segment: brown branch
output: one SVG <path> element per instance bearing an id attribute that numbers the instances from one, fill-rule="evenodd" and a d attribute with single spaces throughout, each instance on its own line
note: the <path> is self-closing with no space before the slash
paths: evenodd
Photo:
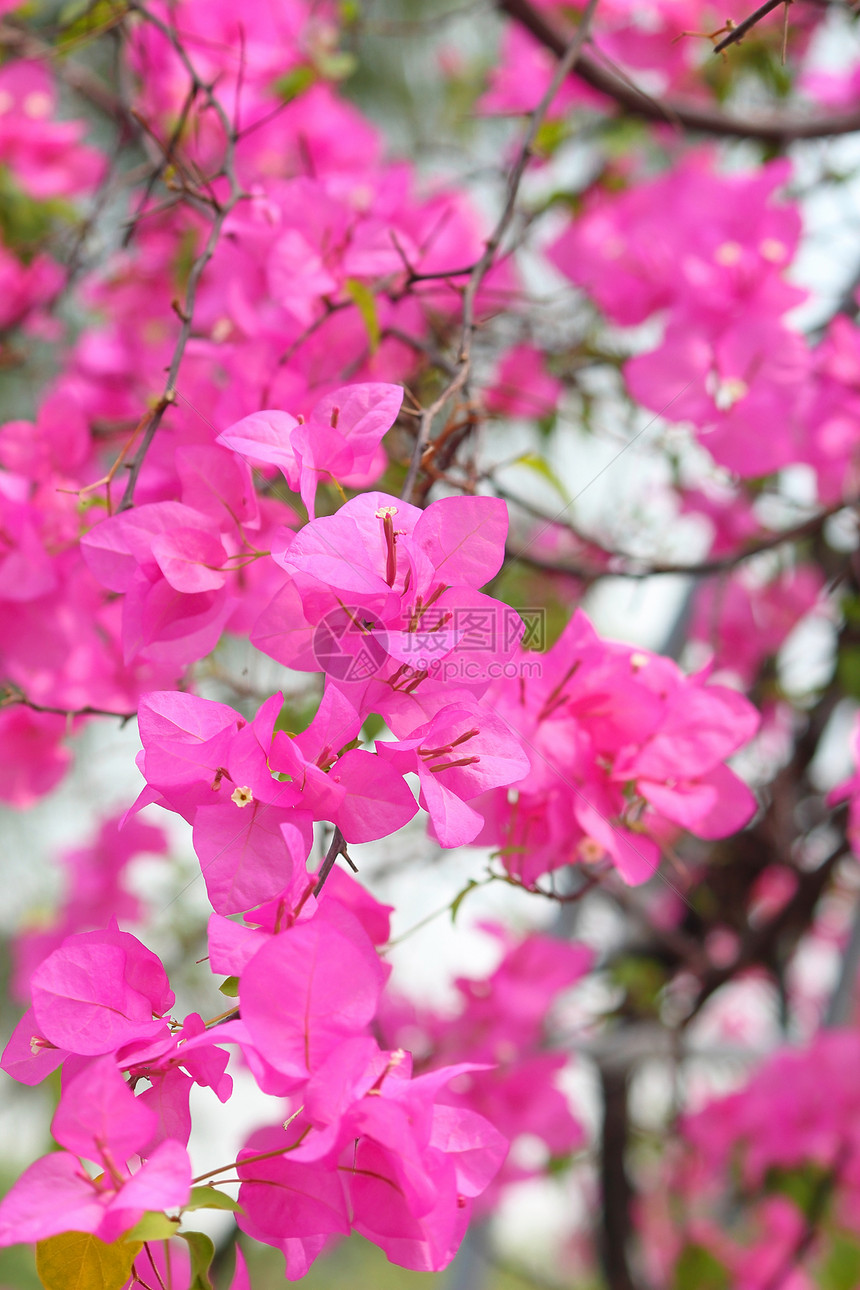
<path id="1" fill-rule="evenodd" d="M 720 54 L 731 45 L 740 42 L 749 31 L 771 12 L 782 4 L 788 7 L 792 0 L 766 0 L 756 10 L 740 23 L 731 27 L 727 35 L 718 43 L 714 47 L 714 54 Z"/>
<path id="2" fill-rule="evenodd" d="M 123 725 L 138 716 L 136 711 L 126 712 L 113 711 L 90 706 L 73 709 L 40 704 L 31 700 L 21 691 L 9 688 L 0 695 L 0 709 L 15 706 L 24 706 L 36 713 L 63 716 L 69 719 L 87 716 L 101 716 L 119 719 Z"/>
<path id="3" fill-rule="evenodd" d="M 603 1097 L 603 1116 L 600 1157 L 600 1175 L 602 1207 L 600 1236 L 598 1242 L 604 1274 L 609 1290 L 637 1290 L 629 1264 L 629 1249 L 633 1228 L 632 1212 L 633 1191 L 626 1167 L 626 1154 L 629 1135 L 628 1069 L 606 1064 L 600 1067 L 600 1078 Z"/>
<path id="4" fill-rule="evenodd" d="M 746 119 L 684 99 L 656 100 L 613 69 L 602 67 L 591 53 L 583 51 L 576 64 L 575 75 L 616 102 L 627 113 L 647 120 L 678 125 L 689 130 L 725 137 L 748 138 L 771 144 L 785 144 L 802 139 L 814 139 L 860 131 L 860 108 L 843 113 L 814 115 L 806 117 L 779 115 Z M 526 0 L 496 0 L 499 9 L 518 22 L 551 52 L 559 56 L 567 46 L 567 39 Z"/>
<path id="5" fill-rule="evenodd" d="M 156 139 L 162 154 L 160 161 L 151 171 L 138 203 L 135 213 L 126 223 L 126 229 L 122 242 L 123 247 L 128 246 L 148 205 L 150 197 L 158 180 L 163 176 L 170 165 L 175 163 L 179 164 L 175 154 L 185 128 L 191 110 L 198 93 L 198 87 L 193 83 L 189 88 L 179 116 L 165 145 Z M 134 118 L 148 133 L 153 134 L 149 125 L 141 116 L 132 109 Z"/>
<path id="6" fill-rule="evenodd" d="M 203 273 L 214 253 L 225 222 L 237 203 L 246 196 L 238 181 L 235 168 L 236 133 L 222 105 L 215 95 L 213 86 L 202 81 L 174 29 L 148 10 L 137 0 L 129 0 L 129 8 L 158 29 L 168 40 L 188 75 L 194 96 L 200 95 L 218 118 L 225 136 L 225 149 L 220 169 L 214 178 L 225 178 L 230 189 L 226 201 L 217 204 L 208 238 L 191 268 L 181 309 L 182 322 L 162 394 L 157 403 L 134 458 L 128 463 L 129 477 L 119 508 L 120 512 L 133 507 L 135 487 L 147 453 L 167 409 L 176 399 L 176 381 L 191 334 L 198 287 Z"/>
<path id="7" fill-rule="evenodd" d="M 564 574 L 592 582 L 604 577 L 623 577 L 639 580 L 655 576 L 677 576 L 706 577 L 730 571 L 748 559 L 787 544 L 818 535 L 829 518 L 843 510 L 860 504 L 860 499 L 849 499 L 832 505 L 795 527 L 772 534 L 738 551 L 695 564 L 661 563 L 645 564 L 629 553 L 604 549 L 606 559 L 613 562 L 609 567 L 581 565 L 563 561 L 555 561 L 529 555 L 526 550 L 509 545 L 506 550 L 507 557 L 544 572 Z M 548 524 L 559 523 L 550 517 L 537 512 L 518 498 L 499 490 L 500 495 L 529 511 Z M 596 540 L 584 537 L 569 525 L 563 525 L 565 529 L 581 541 L 597 546 Z M 614 563 L 624 561 L 632 562 L 628 565 Z"/>
<path id="8" fill-rule="evenodd" d="M 462 325 L 456 372 L 436 400 L 422 412 L 412 457 L 401 494 L 403 501 L 411 499 L 423 456 L 428 446 L 435 417 L 468 382 L 471 366 L 471 345 L 476 326 L 475 311 L 477 294 L 496 257 L 497 252 L 514 216 L 520 184 L 531 157 L 536 139 L 551 104 L 566 77 L 578 63 L 598 0 L 589 0 L 576 33 L 571 40 L 563 42 L 557 51 L 560 61 L 548 89 L 532 114 L 516 159 L 508 178 L 506 198 L 502 213 L 470 275 L 463 294 Z"/>
<path id="9" fill-rule="evenodd" d="M 795 892 L 782 908 L 764 925 L 748 930 L 733 961 L 724 967 L 716 967 L 710 970 L 701 981 L 699 992 L 681 1026 L 688 1026 L 713 993 L 741 972 L 771 959 L 779 943 L 801 920 L 804 927 L 828 883 L 837 865 L 851 850 L 843 842 L 813 871 L 801 874 Z"/>
<path id="10" fill-rule="evenodd" d="M 319 896 L 338 857 L 342 854 L 352 868 L 355 868 L 347 853 L 347 845 L 343 835 L 339 828 L 335 827 L 334 833 L 326 855 L 321 866 L 313 892 L 315 897 Z"/>

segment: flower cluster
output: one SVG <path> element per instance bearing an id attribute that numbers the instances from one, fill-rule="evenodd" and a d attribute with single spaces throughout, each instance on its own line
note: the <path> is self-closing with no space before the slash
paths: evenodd
<path id="1" fill-rule="evenodd" d="M 0 1247 L 35 1241 L 41 1266 L 76 1233 L 115 1265 L 104 1288 L 210 1285 L 185 1216 L 204 1206 L 234 1211 L 242 1233 L 281 1252 L 289 1280 L 302 1278 L 323 1250 L 356 1231 L 406 1269 L 440 1271 L 456 1255 L 472 1213 L 489 1214 L 510 1184 L 549 1179 L 588 1146 L 587 1117 L 566 1098 L 556 1003 L 592 972 L 590 1018 L 612 1137 L 611 1082 L 627 1083 L 629 1022 L 645 1016 L 688 1036 L 710 995 L 749 967 L 784 984 L 799 922 L 822 949 L 843 937 L 812 909 L 848 847 L 823 855 L 835 830 L 860 854 L 860 773 L 824 797 L 814 751 L 844 693 L 856 697 L 857 567 L 841 502 L 856 502 L 860 437 L 860 330 L 848 304 L 807 337 L 799 323 L 800 167 L 782 153 L 729 165 L 716 144 L 682 150 L 675 124 L 773 140 L 774 124 L 726 116 L 735 82 L 711 52 L 711 0 L 524 2 L 484 91 L 472 85 L 478 115 L 531 112 L 557 66 L 551 35 L 584 23 L 574 68 L 525 137 L 494 228 L 468 193 L 387 155 L 379 130 L 338 91 L 365 33 L 361 5 L 295 0 L 238 8 L 224 0 L 141 0 L 62 9 L 55 36 L 17 0 L 4 0 L 0 90 L 0 369 L 50 375 L 29 406 L 14 397 L 0 436 L 0 801 L 26 809 L 63 782 L 91 722 L 137 719 L 141 792 L 83 845 L 64 845 L 59 907 L 15 936 L 12 993 L 25 1007 L 0 1064 L 25 1086 L 54 1077 L 53 1146 L 0 1199 Z M 654 1283 L 808 1290 L 791 1261 L 813 1252 L 821 1213 L 840 1239 L 858 1223 L 856 1035 L 835 1031 L 773 1059 L 734 1094 L 682 1120 L 680 1162 L 646 1212 Z M 580 512 L 559 473 L 574 407 L 585 425 L 606 391 L 692 433 L 663 429 L 660 489 L 683 525 L 709 529 L 709 553 L 678 630 L 711 653 L 705 668 L 603 637 L 576 603 L 584 587 L 610 573 L 649 573 L 613 518 L 602 536 L 579 532 Z M 459 848 L 514 900 L 603 901 L 644 935 L 600 956 L 586 917 L 572 939 L 492 928 L 502 952 L 492 973 L 454 981 L 454 1004 L 434 1010 L 390 991 L 390 910 L 338 865 L 356 845 L 417 833 L 418 813 L 434 848 Z M 169 868 L 167 835 L 139 811 L 169 811 L 190 841 L 208 901 L 204 959 L 229 1006 L 214 1016 L 182 1006 L 181 965 L 145 944 L 154 900 L 133 879 L 140 855 Z M 768 668 L 791 629 L 846 588 L 843 665 L 825 692 L 792 710 Z M 199 1095 L 229 1104 L 240 1069 L 271 1102 L 271 1122 L 248 1134 L 228 1163 L 193 1177 L 192 1109 Z M 554 166 L 575 120 L 625 107 L 648 118 L 664 103 L 671 130 L 654 130 L 647 164 L 622 154 L 623 122 L 589 128 L 579 167 Z M 783 52 L 813 96 L 841 105 L 858 76 L 816 77 L 813 36 L 833 5 L 792 6 Z M 792 76 L 741 0 L 729 0 L 722 33 L 743 36 L 741 87 Z M 530 468 L 566 505 L 551 514 L 499 474 Z M 755 793 L 732 763 L 760 729 L 756 758 L 782 768 Z M 236 638 L 265 682 L 227 676 L 225 636 Z M 74 95 L 113 122 L 114 144 L 93 144 Z M 708 1216 L 741 1201 L 751 1212 L 737 1240 Z M 545 274 L 564 288 L 563 320 L 531 288 Z M 524 547 L 510 534 L 508 500 L 537 524 Z M 666 857 L 679 867 L 678 889 L 645 888 Z M 543 197 L 517 188 L 534 157 L 545 167 Z M 79 52 L 104 36 L 113 41 L 113 62 Z M 753 826 L 711 864 L 708 846 Z M 297 673 L 307 679 L 301 705 L 284 701 Z M 554 643 L 531 648 L 535 612 Z M 828 1290 L 852 1277 L 816 1264 Z M 796 499 L 814 494 L 822 509 L 810 521 Z M 251 1288 L 240 1251 L 232 1290 Z M 690 1222 L 671 1230 L 682 1197 Z M 810 541 L 795 561 L 780 548 Z"/>

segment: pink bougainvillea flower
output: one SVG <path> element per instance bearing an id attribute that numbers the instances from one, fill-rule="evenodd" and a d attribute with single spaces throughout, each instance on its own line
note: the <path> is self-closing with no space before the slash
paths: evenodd
<path id="1" fill-rule="evenodd" d="M 417 728 L 407 740 L 377 743 L 379 755 L 403 772 L 417 772 L 421 788 L 420 803 L 429 813 L 435 834 L 442 846 L 453 847 L 472 841 L 483 826 L 483 818 L 466 803 L 488 790 L 517 782 L 528 773 L 530 763 L 517 738 L 505 723 L 477 704 L 469 707 L 452 705 L 441 709 L 431 721 Z"/>
<path id="2" fill-rule="evenodd" d="M 0 711 L 0 798 L 19 808 L 30 806 L 59 783 L 71 764 L 71 752 L 63 741 L 68 731 L 68 722 L 60 715 L 36 713 L 21 705 Z"/>
<path id="3" fill-rule="evenodd" d="M 63 121 L 56 119 L 56 91 L 49 73 L 43 64 L 31 60 L 13 59 L 0 70 L 0 162 L 8 166 L 15 178 L 30 196 L 39 200 L 72 195 L 94 188 L 105 171 L 106 159 L 102 152 L 80 142 L 85 128 L 81 121 Z"/>
<path id="4" fill-rule="evenodd" d="M 758 729 L 759 715 L 746 698 L 724 687 L 705 684 L 703 676 L 686 677 L 669 659 L 600 638 L 578 610 L 557 643 L 542 657 L 539 675 L 500 680 L 489 693 L 495 712 L 520 738 L 531 760 L 531 771 L 517 784 L 513 801 L 498 789 L 476 803 L 488 824 L 476 841 L 501 847 L 507 865 L 529 884 L 547 870 L 572 861 L 609 856 L 627 882 L 644 883 L 659 863 L 660 844 L 670 826 L 684 827 L 704 837 L 724 836 L 746 825 L 756 809 L 755 796 L 724 762 Z"/>
<path id="5" fill-rule="evenodd" d="M 179 1207 L 188 1200 L 191 1182 L 191 1166 L 185 1147 L 170 1138 L 157 1147 L 135 1173 L 130 1173 L 125 1162 L 143 1148 L 153 1134 L 157 1118 L 130 1089 L 110 1057 L 103 1057 L 90 1064 L 65 1087 L 51 1127 L 55 1138 L 66 1150 L 42 1158 L 29 1167 L 0 1204 L 0 1245 L 39 1240 L 67 1231 L 91 1232 L 109 1244 L 134 1225 L 145 1212 Z M 92 1178 L 81 1165 L 80 1156 L 98 1165 L 103 1172 Z"/>
<path id="6" fill-rule="evenodd" d="M 508 351 L 500 364 L 494 382 L 487 391 L 486 400 L 488 408 L 493 411 L 510 415 L 533 418 L 545 417 L 554 412 L 563 391 L 563 383 L 548 372 L 544 355 L 533 346 L 519 345 Z"/>
<path id="7" fill-rule="evenodd" d="M 165 1015 L 175 1000 L 160 959 L 133 936 L 114 927 L 105 931 L 81 933 L 69 937 L 37 968 L 31 979 L 32 1007 L 39 1034 L 56 1047 L 85 1056 L 113 1053 L 133 1041 L 150 1040 L 167 1034 Z"/>
<path id="8" fill-rule="evenodd" d="M 415 815 L 417 804 L 400 774 L 388 763 L 367 751 L 350 747 L 360 730 L 362 719 L 345 696 L 329 683 L 314 721 L 303 733 L 291 738 L 282 732 L 275 735 L 269 760 L 271 769 L 288 773 L 302 796 L 302 803 L 316 819 L 328 820 L 340 828 L 347 842 L 364 842 L 392 834 Z"/>
<path id="9" fill-rule="evenodd" d="M 287 1075 L 307 1077 L 343 1039 L 362 1034 L 375 1013 L 382 988 L 390 969 L 380 960 L 373 945 L 358 920 L 343 907 L 329 904 L 309 923 L 299 923 L 269 940 L 248 964 L 241 979 L 242 1017 L 250 1036 L 272 1065 Z"/>
<path id="10" fill-rule="evenodd" d="M 283 473 L 290 488 L 301 495 L 309 516 L 313 520 L 316 490 L 319 482 L 331 479 L 344 486 L 365 487 L 382 473 L 386 461 L 379 444 L 394 422 L 402 402 L 403 392 L 399 386 L 380 384 L 356 384 L 337 390 L 317 404 L 306 419 L 271 410 L 253 413 L 217 436 L 219 442 L 252 462 L 277 466 Z"/>

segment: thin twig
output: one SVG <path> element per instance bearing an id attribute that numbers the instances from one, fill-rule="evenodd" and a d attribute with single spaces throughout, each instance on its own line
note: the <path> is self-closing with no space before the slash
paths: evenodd
<path id="1" fill-rule="evenodd" d="M 605 577 L 623 577 L 636 580 L 657 576 L 675 576 L 706 577 L 730 571 L 745 561 L 758 555 L 818 534 L 828 520 L 841 511 L 860 504 L 859 499 L 849 499 L 832 505 L 795 527 L 774 533 L 738 551 L 694 564 L 672 563 L 646 563 L 629 553 L 603 549 L 603 554 L 612 563 L 607 567 L 581 565 L 566 561 L 557 561 L 540 558 L 510 545 L 507 550 L 507 557 L 545 572 L 558 573 L 593 581 Z M 580 540 L 594 547 L 600 546 L 596 539 L 583 537 L 566 524 L 564 528 Z M 534 511 L 519 498 L 499 492 L 515 504 Z M 550 523 L 549 517 L 538 515 Z M 630 563 L 619 565 L 622 560 Z"/>
<path id="2" fill-rule="evenodd" d="M 459 348 L 456 360 L 457 370 L 439 396 L 422 414 L 411 461 L 401 494 L 402 500 L 409 500 L 412 496 L 423 455 L 428 445 L 435 417 L 466 384 L 470 375 L 472 341 L 476 327 L 475 311 L 478 292 L 495 259 L 496 254 L 513 218 L 521 181 L 533 153 L 533 148 L 547 113 L 563 82 L 576 65 L 587 37 L 598 0 L 589 0 L 575 35 L 560 52 L 560 60 L 548 89 L 532 114 L 514 165 L 509 174 L 505 204 L 495 227 L 485 245 L 484 251 L 472 270 L 463 293 L 462 324 Z"/>
<path id="3" fill-rule="evenodd" d="M 749 31 L 771 12 L 782 4 L 786 4 L 786 11 L 792 0 L 766 0 L 756 10 L 740 23 L 732 27 L 728 33 L 714 48 L 714 54 L 720 54 L 731 45 L 740 42 Z"/>
<path id="4" fill-rule="evenodd" d="M 8 689 L 0 695 L 0 709 L 16 706 L 23 706 L 36 713 L 61 716 L 70 719 L 87 716 L 101 716 L 120 720 L 124 725 L 138 716 L 136 711 L 121 712 L 89 706 L 73 709 L 41 704 L 31 700 L 22 692 L 14 689 Z"/>
<path id="5" fill-rule="evenodd" d="M 190 271 L 181 312 L 182 321 L 162 394 L 155 407 L 135 456 L 128 464 L 129 477 L 119 508 L 120 512 L 133 507 L 135 487 L 147 453 L 167 409 L 176 399 L 176 382 L 191 333 L 198 287 L 203 273 L 214 253 L 226 220 L 238 202 L 246 196 L 238 181 L 235 166 L 236 134 L 223 106 L 215 95 L 213 86 L 202 81 L 174 29 L 148 10 L 136 0 L 129 0 L 129 7 L 162 32 L 186 70 L 194 93 L 203 97 L 206 104 L 217 116 L 225 136 L 224 155 L 216 178 L 226 178 L 229 188 L 226 200 L 217 205 L 209 235 L 202 250 L 195 260 Z"/>
<path id="6" fill-rule="evenodd" d="M 313 893 L 315 897 L 319 896 L 332 869 L 338 857 L 342 854 L 354 869 L 347 853 L 347 845 L 343 835 L 339 828 L 335 827 L 333 836 L 326 855 L 321 867 Z"/>
<path id="7" fill-rule="evenodd" d="M 802 139 L 816 139 L 860 131 L 860 108 L 843 113 L 806 116 L 778 114 L 767 117 L 744 118 L 685 99 L 657 100 L 613 70 L 601 66 L 594 56 L 584 51 L 577 63 L 575 74 L 587 84 L 610 97 L 628 114 L 648 120 L 674 124 L 689 130 L 725 137 L 756 139 L 761 142 L 783 144 Z M 567 45 L 565 37 L 527 0 L 496 0 L 499 9 L 517 21 L 551 52 L 560 55 Z"/>
<path id="8" fill-rule="evenodd" d="M 128 220 L 122 242 L 123 248 L 129 244 L 147 207 L 151 195 L 157 182 L 174 161 L 175 152 L 181 140 L 190 112 L 198 93 L 198 87 L 193 83 L 189 88 L 181 110 L 167 143 L 162 149 L 163 154 L 159 164 L 152 169 L 133 216 Z M 146 126 L 140 117 L 135 114 L 135 120 Z"/>
<path id="9" fill-rule="evenodd" d="M 848 845 L 840 844 L 815 870 L 801 875 L 795 893 L 777 913 L 764 925 L 749 929 L 742 939 L 735 958 L 726 966 L 714 967 L 701 979 L 699 991 L 681 1024 L 684 1029 L 691 1023 L 714 992 L 749 968 L 765 961 L 772 954 L 777 942 L 790 933 L 796 920 L 809 917 L 816 906 L 838 864 L 849 852 Z"/>

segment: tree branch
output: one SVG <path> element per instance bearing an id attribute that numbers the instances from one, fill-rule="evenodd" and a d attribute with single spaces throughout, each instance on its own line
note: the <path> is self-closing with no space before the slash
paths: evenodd
<path id="1" fill-rule="evenodd" d="M 347 844 L 342 833 L 339 828 L 335 827 L 331 842 L 319 872 L 316 884 L 312 890 L 315 897 L 319 896 L 332 869 L 337 859 L 341 855 L 352 865 L 347 853 Z"/>
<path id="2" fill-rule="evenodd" d="M 772 957 L 780 940 L 800 924 L 804 931 L 812 917 L 813 911 L 824 892 L 838 863 L 850 852 L 846 844 L 841 844 L 814 870 L 800 875 L 797 887 L 791 899 L 766 923 L 747 932 L 733 961 L 724 967 L 714 967 L 702 980 L 699 992 L 681 1026 L 686 1027 L 700 1011 L 707 999 L 721 986 L 731 980 L 739 973 Z"/>
<path id="3" fill-rule="evenodd" d="M 831 506 L 792 528 L 776 532 L 738 551 L 694 564 L 687 564 L 670 562 L 649 564 L 628 553 L 610 550 L 604 550 L 605 557 L 613 563 L 607 567 L 580 565 L 564 561 L 555 561 L 527 554 L 527 548 L 517 548 L 510 544 L 507 549 L 507 557 L 544 572 L 564 574 L 592 582 L 604 577 L 622 577 L 638 580 L 656 576 L 675 576 L 706 577 L 730 571 L 748 559 L 787 544 L 816 536 L 831 517 L 843 510 L 860 504 L 859 499 L 847 499 Z M 599 546 L 596 540 L 587 538 L 565 525 L 574 536 L 594 547 Z M 500 494 L 516 504 L 526 506 L 519 499 L 500 490 Z M 537 515 L 548 524 L 555 523 L 550 516 Z"/>
<path id="4" fill-rule="evenodd" d="M 749 31 L 771 12 L 782 4 L 789 5 L 792 0 L 766 0 L 756 10 L 740 23 L 732 26 L 728 33 L 714 48 L 714 54 L 720 54 L 733 43 L 739 43 Z"/>
<path id="5" fill-rule="evenodd" d="M 514 165 L 508 177 L 506 200 L 500 218 L 485 245 L 484 251 L 472 270 L 463 294 L 462 327 L 455 373 L 437 399 L 422 413 L 411 461 L 401 494 L 403 501 L 411 499 L 423 455 L 428 446 L 434 418 L 467 383 L 471 365 L 471 345 L 476 326 L 475 307 L 478 292 L 495 259 L 496 254 L 513 218 L 520 184 L 531 157 L 533 148 L 549 107 L 566 77 L 578 63 L 598 0 L 589 0 L 576 33 L 570 41 L 563 41 L 557 51 L 560 61 L 548 89 L 532 114 Z"/>
<path id="6" fill-rule="evenodd" d="M 44 705 L 30 700 L 23 692 L 9 688 L 0 695 L 0 710 L 8 707 L 23 706 L 36 713 L 63 716 L 70 719 L 87 716 L 100 716 L 118 719 L 124 725 L 137 716 L 137 711 L 122 712 L 87 706 L 75 709 L 64 708 L 60 706 Z"/>
<path id="7" fill-rule="evenodd" d="M 182 321 L 163 392 L 153 410 L 135 457 L 128 463 L 129 477 L 119 508 L 120 512 L 133 507 L 135 488 L 144 460 L 166 410 L 175 400 L 177 378 L 191 334 L 198 287 L 205 268 L 212 258 L 226 219 L 245 194 L 240 185 L 235 171 L 235 153 L 237 134 L 212 86 L 203 82 L 178 38 L 175 30 L 135 0 L 129 0 L 129 9 L 139 14 L 160 31 L 170 43 L 189 77 L 192 96 L 202 95 L 206 105 L 218 118 L 225 135 L 224 156 L 217 177 L 226 179 L 229 189 L 227 199 L 217 205 L 209 234 L 202 250 L 195 260 L 190 271 L 180 315 Z M 168 146 L 172 157 L 175 149 L 171 141 Z"/>
<path id="8" fill-rule="evenodd" d="M 657 100 L 613 70 L 601 66 L 589 52 L 584 50 L 577 61 L 575 74 L 593 88 L 607 95 L 629 114 L 647 120 L 679 126 L 695 131 L 724 137 L 747 138 L 770 144 L 784 144 L 803 139 L 814 139 L 860 131 L 860 108 L 843 113 L 817 115 L 806 117 L 779 115 L 746 119 L 684 99 Z M 518 22 L 551 52 L 560 56 L 568 42 L 527 0 L 496 0 L 499 9 Z"/>
<path id="9" fill-rule="evenodd" d="M 626 1167 L 626 1155 L 629 1133 L 628 1070 L 614 1065 L 601 1065 L 599 1069 L 603 1101 L 603 1119 L 601 1135 L 600 1170 L 602 1209 L 599 1244 L 602 1266 L 609 1290 L 636 1290 L 628 1259 L 628 1249 L 633 1228 L 632 1215 L 633 1191 Z"/>

